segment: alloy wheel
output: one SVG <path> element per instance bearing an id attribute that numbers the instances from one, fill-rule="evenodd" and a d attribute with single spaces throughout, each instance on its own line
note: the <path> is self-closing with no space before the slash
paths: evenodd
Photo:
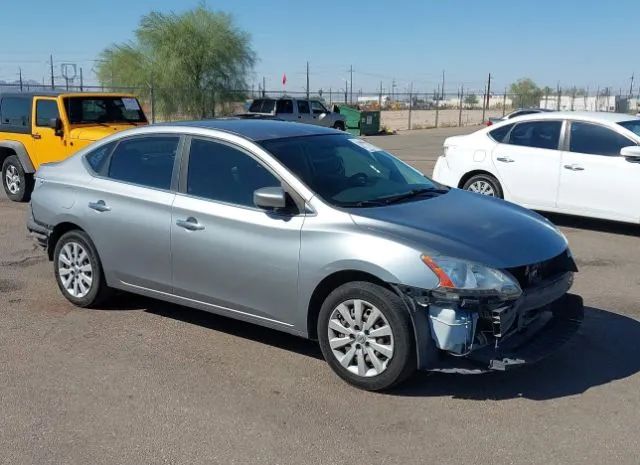
<path id="1" fill-rule="evenodd" d="M 394 353 L 394 340 L 391 326 L 381 310 L 369 302 L 358 299 L 345 301 L 336 307 L 331 314 L 328 326 L 328 339 L 333 354 L 342 366 L 354 374 L 364 377 L 377 376 L 385 371 Z"/>
<path id="2" fill-rule="evenodd" d="M 5 171 L 5 183 L 8 189 L 11 194 L 17 194 L 20 190 L 20 177 L 17 168 L 13 165 L 9 164 Z"/>
<path id="3" fill-rule="evenodd" d="M 91 289 L 94 275 L 93 269 L 89 255 L 83 246 L 77 242 L 68 242 L 61 249 L 58 259 L 58 271 L 62 285 L 66 292 L 70 295 L 76 298 L 82 298 L 86 296 Z"/>
<path id="4" fill-rule="evenodd" d="M 467 190 L 476 193 L 493 197 L 497 196 L 496 195 L 494 187 L 488 182 L 483 180 L 477 180 L 468 186 Z"/>

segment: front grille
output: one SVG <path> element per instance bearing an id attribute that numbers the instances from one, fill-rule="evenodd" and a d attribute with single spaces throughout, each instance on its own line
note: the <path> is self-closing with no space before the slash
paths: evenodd
<path id="1" fill-rule="evenodd" d="M 517 280 L 520 286 L 523 290 L 536 285 L 543 281 L 554 278 L 568 271 L 577 271 L 575 263 L 568 253 L 567 249 L 557 256 L 548 260 L 528 265 L 510 268 L 507 269 Z"/>

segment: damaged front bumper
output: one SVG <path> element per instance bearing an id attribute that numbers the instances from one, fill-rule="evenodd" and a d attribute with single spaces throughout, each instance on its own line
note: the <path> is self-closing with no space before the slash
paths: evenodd
<path id="1" fill-rule="evenodd" d="M 478 372 L 494 370 L 501 371 L 538 361 L 554 352 L 571 338 L 578 330 L 584 317 L 582 297 L 567 293 L 573 283 L 573 274 L 569 272 L 524 291 L 521 297 L 514 301 L 498 303 L 479 303 L 470 305 L 444 306 L 430 299 L 427 292 L 413 288 L 400 287 L 413 318 L 418 348 L 419 369 L 450 372 Z"/>

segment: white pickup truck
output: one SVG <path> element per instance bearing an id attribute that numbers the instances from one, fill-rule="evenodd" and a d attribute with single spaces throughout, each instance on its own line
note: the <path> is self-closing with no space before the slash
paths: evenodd
<path id="1" fill-rule="evenodd" d="M 281 120 L 298 122 L 317 125 L 345 130 L 346 126 L 346 120 L 345 116 L 339 113 L 328 110 L 320 100 L 308 99 L 301 99 L 284 97 L 279 99 L 267 98 L 263 98 L 255 99 L 250 106 L 248 112 L 242 117 L 258 117 L 262 116 Z"/>

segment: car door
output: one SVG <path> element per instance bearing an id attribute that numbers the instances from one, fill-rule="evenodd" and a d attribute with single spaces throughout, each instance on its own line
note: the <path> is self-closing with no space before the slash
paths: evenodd
<path id="1" fill-rule="evenodd" d="M 509 200 L 534 208 L 555 207 L 556 203 L 561 157 L 561 152 L 559 148 L 560 136 L 564 122 L 560 120 L 537 120 L 516 123 L 506 136 L 495 147 L 492 152 L 492 160 Z"/>
<path id="2" fill-rule="evenodd" d="M 310 101 L 310 106 L 312 118 L 315 124 L 327 127 L 331 126 L 331 119 L 327 116 L 331 113 L 324 106 L 321 102 L 316 100 Z"/>
<path id="3" fill-rule="evenodd" d="M 34 116 L 32 124 L 32 133 L 34 152 L 39 164 L 49 162 L 54 162 L 62 160 L 68 156 L 70 152 L 70 148 L 63 132 L 57 133 L 55 129 L 50 126 L 50 120 L 60 118 L 60 114 L 57 99 L 44 97 L 35 97 L 33 104 L 33 112 Z"/>
<path id="4" fill-rule="evenodd" d="M 311 114 L 310 105 L 308 100 L 296 100 L 298 116 L 297 114 L 297 121 L 302 123 L 313 124 L 315 123 Z"/>
<path id="5" fill-rule="evenodd" d="M 86 212 L 85 217 L 88 233 L 94 242 L 101 258 L 103 267 L 108 280 L 115 280 L 127 286 L 171 293 L 172 285 L 171 279 L 170 244 L 171 209 L 175 196 L 172 187 L 175 167 L 181 139 L 178 135 L 146 135 L 131 137 L 99 148 L 87 155 L 87 161 L 97 176 L 82 191 L 77 201 Z M 109 154 L 111 144 L 115 146 Z"/>
<path id="6" fill-rule="evenodd" d="M 570 121 L 568 148 L 563 152 L 558 207 L 568 212 L 611 219 L 616 219 L 636 222 L 640 220 L 640 207 L 638 201 L 640 197 L 640 164 L 628 162 L 619 152 L 623 147 L 637 145 L 634 141 L 606 126 L 580 121 Z"/>
<path id="7" fill-rule="evenodd" d="M 302 214 L 268 212 L 253 206 L 253 194 L 256 189 L 281 185 L 281 181 L 256 158 L 244 149 L 224 141 L 194 137 L 190 142 L 188 159 L 183 164 L 180 189 L 173 207 L 171 234 L 174 292 L 179 296 L 208 305 L 211 310 L 240 318 L 257 318 L 264 323 L 292 325 L 297 298 L 298 264 L 301 230 L 305 218 Z"/>

